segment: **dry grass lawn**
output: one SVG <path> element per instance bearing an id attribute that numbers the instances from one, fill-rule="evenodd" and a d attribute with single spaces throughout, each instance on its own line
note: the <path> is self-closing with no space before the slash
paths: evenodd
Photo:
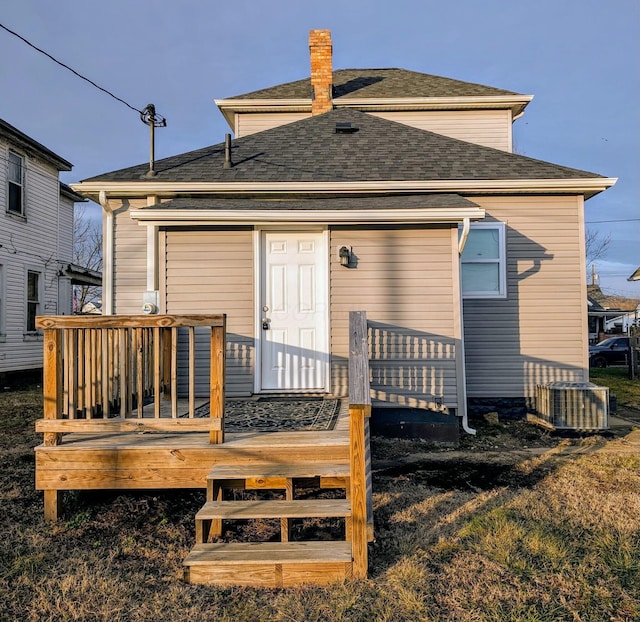
<path id="1" fill-rule="evenodd" d="M 67 493 L 67 520 L 54 525 L 42 521 L 42 495 L 34 490 L 34 446 L 42 440 L 33 431 L 33 420 L 42 416 L 39 390 L 0 393 L 0 620 L 40 622 L 44 620 L 165 621 L 267 621 L 271 622 L 390 621 L 625 621 L 640 620 L 640 455 L 631 452 L 595 451 L 616 441 L 599 438 L 554 438 L 520 424 L 482 423 L 478 439 L 457 451 L 430 452 L 420 443 L 380 440 L 374 442 L 376 542 L 370 547 L 370 577 L 368 581 L 284 590 L 221 589 L 183 584 L 181 563 L 194 541 L 193 515 L 203 501 L 204 493 Z"/>

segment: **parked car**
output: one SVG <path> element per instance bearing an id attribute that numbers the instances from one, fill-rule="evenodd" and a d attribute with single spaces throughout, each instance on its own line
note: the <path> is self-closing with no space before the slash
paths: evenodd
<path id="1" fill-rule="evenodd" d="M 589 347 L 589 366 L 603 368 L 611 365 L 624 365 L 628 363 L 630 352 L 630 341 L 629 337 L 611 337 Z"/>

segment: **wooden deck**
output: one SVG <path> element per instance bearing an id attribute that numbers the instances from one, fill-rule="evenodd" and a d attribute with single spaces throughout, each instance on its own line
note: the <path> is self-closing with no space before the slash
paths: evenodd
<path id="1" fill-rule="evenodd" d="M 268 463 L 285 465 L 313 457 L 313 461 L 337 462 L 349 460 L 349 426 L 348 405 L 345 400 L 334 429 L 329 431 L 298 431 L 226 433 L 224 444 L 211 444 L 207 433 L 199 432 L 166 433 L 150 432 L 106 433 L 97 432 L 65 434 L 60 444 L 53 446 L 41 445 L 35 448 L 36 458 L 36 488 L 45 491 L 61 490 L 207 488 L 207 473 L 216 465 L 233 465 L 239 463 Z M 133 419 L 131 423 L 134 427 L 139 420 Z"/>
<path id="2" fill-rule="evenodd" d="M 56 521 L 62 510 L 62 492 L 72 490 L 207 489 L 207 502 L 195 516 L 195 547 L 185 561 L 185 580 L 195 583 L 281 587 L 307 582 L 319 583 L 367 576 L 367 542 L 373 539 L 368 419 L 371 410 L 368 377 L 366 316 L 355 312 L 350 365 L 350 398 L 341 400 L 341 408 L 333 429 L 321 431 L 225 432 L 224 383 L 224 317 L 214 316 L 108 317 L 103 328 L 94 319 L 91 329 L 81 328 L 78 318 L 47 318 L 45 323 L 45 418 L 36 422 L 36 430 L 44 435 L 44 443 L 36 448 L 36 488 L 44 491 L 45 518 Z M 193 391 L 195 353 L 191 336 L 189 350 L 189 396 L 184 401 L 177 398 L 177 330 L 187 328 L 192 336 L 194 326 L 211 326 L 210 398 L 199 402 Z M 220 543 L 223 521 L 266 518 L 280 518 L 280 542 Z M 290 541 L 291 520 L 318 517 L 344 520 L 344 541 Z M 282 500 L 231 501 L 225 493 L 228 489 L 279 490 Z M 296 492 L 299 487 L 343 489 L 342 499 L 298 499 Z M 206 400 L 210 405 L 208 417 L 197 418 L 195 411 Z M 91 357 L 102 357 L 99 366 Z"/>

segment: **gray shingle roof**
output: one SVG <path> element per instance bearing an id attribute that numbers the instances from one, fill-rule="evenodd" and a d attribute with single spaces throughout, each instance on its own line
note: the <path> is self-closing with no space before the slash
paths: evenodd
<path id="1" fill-rule="evenodd" d="M 156 181 L 211 182 L 288 182 L 418 181 L 550 179 L 595 178 L 599 175 L 546 162 L 451 138 L 353 110 L 344 108 L 237 139 L 232 142 L 232 168 L 224 170 L 224 143 L 156 161 Z M 149 164 L 142 164 L 94 177 L 84 181 L 132 181 L 144 179 Z M 351 133 L 336 133 L 336 123 L 350 123 L 358 130 Z"/>
<path id="2" fill-rule="evenodd" d="M 381 69 L 343 69 L 333 71 L 334 89 L 334 98 L 378 98 L 417 97 L 421 98 L 508 95 L 518 95 L 511 91 L 398 68 L 385 68 Z M 310 98 L 311 94 L 310 78 L 299 80 L 239 95 L 227 99 L 299 99 Z"/>
<path id="3" fill-rule="evenodd" d="M 214 198 L 177 198 L 154 206 L 154 210 L 192 209 L 215 210 L 282 210 L 289 211 L 330 210 L 350 210 L 364 208 L 371 210 L 386 210 L 420 208 L 456 208 L 477 207 L 475 203 L 459 195 L 443 193 L 439 194 L 377 196 L 357 196 L 351 195 L 347 198 L 321 197 L 290 199 L 228 198 L 224 197 Z"/>
<path id="4" fill-rule="evenodd" d="M 0 136 L 6 139 L 19 147 L 28 151 L 33 150 L 44 159 L 50 163 L 59 171 L 71 171 L 73 167 L 71 163 L 2 119 L 0 119 Z"/>

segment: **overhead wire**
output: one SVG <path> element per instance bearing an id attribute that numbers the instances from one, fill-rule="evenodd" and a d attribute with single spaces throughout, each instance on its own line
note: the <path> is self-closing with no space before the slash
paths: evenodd
<path id="1" fill-rule="evenodd" d="M 607 220 L 589 221 L 585 221 L 585 224 L 600 224 L 604 223 L 627 222 L 635 222 L 640 221 L 640 218 L 630 218 L 626 219 L 617 219 Z"/>
<path id="2" fill-rule="evenodd" d="M 132 110 L 144 116 L 144 111 L 133 106 L 123 99 L 117 96 L 107 89 L 103 88 L 92 80 L 81 74 L 69 66 L 34 44 L 18 33 L 12 30 L 0 22 L 0 27 L 12 35 L 16 37 L 35 50 L 44 55 L 57 64 L 111 97 L 120 102 Z"/>

